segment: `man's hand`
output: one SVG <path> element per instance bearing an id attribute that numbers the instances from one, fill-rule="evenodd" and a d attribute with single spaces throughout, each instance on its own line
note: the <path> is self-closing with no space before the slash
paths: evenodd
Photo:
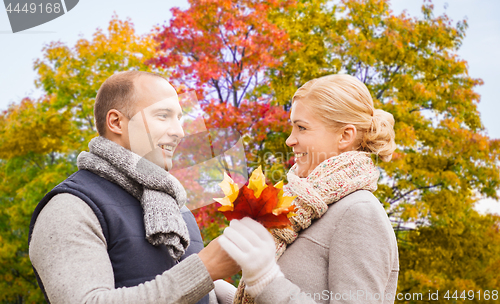
<path id="1" fill-rule="evenodd" d="M 237 273 L 241 270 L 241 267 L 229 256 L 225 250 L 220 247 L 220 246 L 217 238 L 212 241 L 202 250 L 198 254 L 208 271 L 213 281 L 229 277 Z"/>

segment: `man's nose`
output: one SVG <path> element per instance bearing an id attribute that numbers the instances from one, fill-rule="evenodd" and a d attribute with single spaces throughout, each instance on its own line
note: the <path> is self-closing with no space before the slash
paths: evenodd
<path id="1" fill-rule="evenodd" d="M 182 124 L 180 120 L 175 120 L 175 121 L 172 126 L 168 129 L 168 135 L 172 137 L 177 137 L 178 139 L 182 139 L 185 135 L 184 131 L 182 127 Z"/>

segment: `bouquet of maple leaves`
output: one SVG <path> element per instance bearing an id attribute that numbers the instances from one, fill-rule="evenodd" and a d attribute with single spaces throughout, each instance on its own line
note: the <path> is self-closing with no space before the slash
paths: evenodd
<path id="1" fill-rule="evenodd" d="M 247 217 L 254 219 L 268 229 L 275 228 L 284 228 L 291 225 L 289 218 L 294 215 L 295 206 L 292 203 L 296 196 L 283 196 L 283 180 L 274 185 L 266 184 L 264 175 L 260 166 L 252 174 L 247 185 L 240 187 L 224 172 L 224 180 L 219 184 L 225 194 L 225 198 L 215 198 L 213 199 L 222 205 L 218 210 L 222 212 L 227 220 L 240 219 Z"/>

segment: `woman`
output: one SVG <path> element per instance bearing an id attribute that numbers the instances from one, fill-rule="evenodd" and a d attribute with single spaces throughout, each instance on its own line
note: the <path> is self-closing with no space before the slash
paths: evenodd
<path id="1" fill-rule="evenodd" d="M 396 238 L 384 208 L 371 192 L 376 191 L 379 174 L 370 157 L 371 153 L 376 154 L 378 159 L 389 161 L 395 148 L 393 127 L 394 120 L 391 114 L 374 108 L 371 96 L 365 85 L 354 77 L 347 75 L 331 75 L 309 81 L 296 92 L 292 100 L 291 121 L 293 128 L 290 136 L 285 143 L 293 149 L 296 162 L 288 174 L 288 183 L 285 188 L 286 194 L 295 196 L 296 215 L 290 218 L 293 229 L 274 229 L 271 234 L 260 224 L 248 218 L 232 222 L 219 239 L 219 243 L 242 268 L 243 276 L 235 298 L 235 303 L 394 303 L 399 265 Z"/>

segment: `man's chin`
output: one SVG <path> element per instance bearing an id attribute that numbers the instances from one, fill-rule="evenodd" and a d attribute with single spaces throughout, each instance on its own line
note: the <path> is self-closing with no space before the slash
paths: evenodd
<path id="1" fill-rule="evenodd" d="M 145 157 L 144 158 L 164 169 L 168 171 L 171 170 L 172 166 L 172 161 L 171 157 L 167 156 L 164 154 L 162 149 L 158 147 L 159 148 L 156 148 L 152 151 L 143 156 Z"/>

